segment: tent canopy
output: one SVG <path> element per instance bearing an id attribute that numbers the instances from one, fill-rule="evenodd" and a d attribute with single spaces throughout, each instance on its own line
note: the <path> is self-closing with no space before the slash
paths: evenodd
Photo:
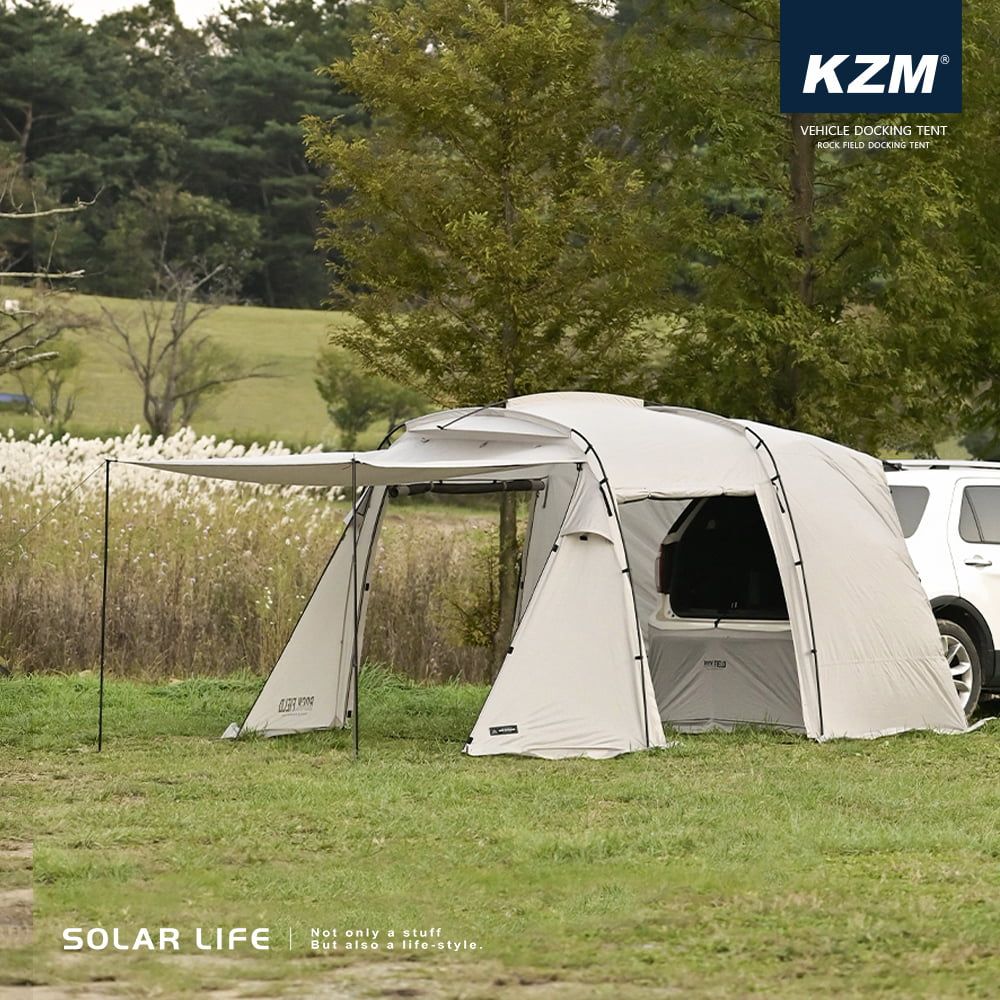
<path id="1" fill-rule="evenodd" d="M 488 479 L 504 472 L 525 473 L 543 466 L 584 462 L 588 453 L 600 456 L 616 499 L 624 500 L 658 496 L 690 497 L 754 492 L 759 475 L 758 463 L 748 451 L 742 425 L 695 411 L 650 409 L 637 399 L 588 393 L 555 393 L 511 399 L 505 407 L 467 408 L 432 414 L 405 423 L 406 434 L 388 448 L 373 451 L 316 453 L 256 458 L 154 461 L 133 464 L 179 473 L 251 483 L 332 487 L 394 485 L 457 478 Z M 683 470 L 685 475 L 664 480 L 663 468 Z M 564 423 L 543 414 L 552 410 Z M 713 455 L 712 462 L 701 461 L 707 453 Z"/>
<path id="2" fill-rule="evenodd" d="M 876 736 L 918 727 L 960 731 L 966 724 L 942 654 L 934 620 L 906 549 L 879 461 L 817 437 L 690 410 L 647 406 L 639 399 L 590 393 L 552 393 L 511 399 L 505 405 L 451 410 L 411 420 L 397 441 L 384 450 L 246 459 L 136 463 L 179 473 L 258 483 L 365 487 L 341 543 L 242 728 L 274 735 L 346 724 L 356 706 L 349 682 L 365 622 L 371 556 L 377 542 L 388 486 L 444 480 L 483 482 L 526 477 L 544 479 L 545 490 L 533 495 L 513 642 L 466 748 L 467 752 L 601 757 L 665 743 L 662 724 L 693 730 L 750 722 L 783 726 L 819 739 Z M 787 609 L 787 621 L 741 621 L 737 612 L 713 617 L 678 612 L 656 585 L 660 546 L 683 530 L 679 517 L 695 500 L 714 497 L 753 497 L 762 527 L 755 527 L 753 543 L 767 565 L 772 606 Z M 685 564 L 726 559 L 726 545 L 740 545 L 740 531 L 712 535 L 719 517 L 707 513 L 697 521 L 704 541 L 684 545 Z M 732 563 L 752 567 L 745 552 Z"/>

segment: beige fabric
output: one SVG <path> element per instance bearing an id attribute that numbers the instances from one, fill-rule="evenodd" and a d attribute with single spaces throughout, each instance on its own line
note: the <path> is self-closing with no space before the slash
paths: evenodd
<path id="1" fill-rule="evenodd" d="M 239 731 L 274 736 L 317 729 L 338 728 L 347 724 L 353 704 L 352 664 L 354 603 L 352 566 L 353 546 L 351 519 L 349 514 L 341 538 L 290 638 Z M 362 648 L 367 610 L 367 585 L 371 553 L 380 529 L 386 490 L 378 486 L 366 493 L 359 505 L 358 546 L 359 656 Z"/>
<path id="2" fill-rule="evenodd" d="M 474 756 L 507 753 L 553 758 L 577 756 L 604 758 L 639 749 L 665 745 L 627 579 L 623 553 L 595 480 L 589 474 L 580 480 L 557 539 L 492 690 L 471 733 L 466 752 Z"/>
<path id="3" fill-rule="evenodd" d="M 778 515 L 787 537 L 794 521 L 815 636 L 816 658 L 811 672 L 819 677 L 818 709 L 823 721 L 810 726 L 810 734 L 828 739 L 842 736 L 871 737 L 908 729 L 964 730 L 967 724 L 944 658 L 934 618 L 907 550 L 879 460 L 814 437 L 756 424 L 746 425 L 766 441 L 781 474 L 782 492 L 792 517 Z M 807 677 L 810 672 L 803 662 L 799 672 Z"/>

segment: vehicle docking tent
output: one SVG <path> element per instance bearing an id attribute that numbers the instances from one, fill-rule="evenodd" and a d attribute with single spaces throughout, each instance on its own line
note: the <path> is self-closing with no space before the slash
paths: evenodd
<path id="1" fill-rule="evenodd" d="M 513 641 L 466 746 L 466 753 L 600 758 L 664 744 L 663 725 L 691 732 L 750 723 L 780 726 L 819 739 L 880 736 L 912 729 L 963 731 L 966 726 L 931 612 L 905 546 L 879 461 L 816 437 L 690 410 L 647 406 L 639 399 L 588 393 L 551 393 L 508 400 L 505 404 L 435 413 L 409 422 L 395 444 L 378 451 L 241 459 L 142 463 L 172 472 L 257 483 L 363 487 L 343 535 L 283 652 L 239 730 L 275 735 L 346 726 L 354 708 L 372 561 L 387 500 L 400 492 L 518 489 L 530 492 L 531 506 Z"/>

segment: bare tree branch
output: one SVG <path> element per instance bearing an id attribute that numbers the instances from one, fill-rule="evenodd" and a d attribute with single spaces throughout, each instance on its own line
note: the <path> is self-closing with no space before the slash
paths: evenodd
<path id="1" fill-rule="evenodd" d="M 23 279 L 37 279 L 41 280 L 46 279 L 73 279 L 85 276 L 85 271 L 81 269 L 76 271 L 68 272 L 50 272 L 42 271 L 22 272 L 0 271 L 0 279 L 8 278 Z"/>
<path id="2" fill-rule="evenodd" d="M 66 330 L 87 328 L 94 325 L 92 319 L 70 311 L 62 306 L 43 303 L 42 307 L 8 313 L 0 313 L 0 317 L 13 323 L 13 328 L 0 334 L 0 373 L 16 372 L 33 365 L 45 363 L 58 357 L 58 352 L 44 348 L 54 341 Z"/>
<path id="3" fill-rule="evenodd" d="M 26 211 L 20 210 L 8 212 L 0 211 L 0 219 L 35 219 L 58 215 L 75 214 L 93 205 L 96 201 L 98 194 L 92 199 L 88 201 L 77 200 L 72 206 L 59 206 L 51 209 Z"/>
<path id="4" fill-rule="evenodd" d="M 246 380 L 278 378 L 282 377 L 280 374 L 263 370 L 266 366 L 262 365 L 254 369 L 238 374 L 227 376 L 221 376 L 204 381 L 186 390 L 177 393 L 176 398 L 182 400 L 203 393 L 208 390 Z"/>
<path id="5" fill-rule="evenodd" d="M 49 351 L 36 354 L 30 354 L 25 357 L 15 357 L 6 362 L 0 356 L 0 365 L 4 372 L 16 372 L 33 365 L 57 358 L 58 352 Z M 19 352 L 12 352 L 16 355 Z"/>

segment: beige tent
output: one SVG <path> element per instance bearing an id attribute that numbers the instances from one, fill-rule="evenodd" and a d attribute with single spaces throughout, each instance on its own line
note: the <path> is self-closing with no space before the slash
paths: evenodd
<path id="1" fill-rule="evenodd" d="M 964 730 L 966 725 L 941 649 L 935 622 L 906 550 L 879 461 L 816 437 L 688 410 L 647 406 L 639 399 L 588 393 L 554 393 L 513 399 L 502 405 L 432 414 L 407 423 L 401 437 L 385 450 L 272 458 L 144 463 L 169 471 L 250 482 L 364 487 L 343 535 L 287 645 L 243 723 L 229 731 L 278 735 L 347 725 L 355 708 L 357 666 L 367 610 L 370 563 L 389 493 L 394 490 L 522 488 L 532 491 L 531 511 L 513 642 L 466 746 L 466 753 L 605 757 L 664 744 L 663 724 L 693 732 L 748 723 L 774 725 L 820 739 L 879 736 L 911 729 Z"/>

